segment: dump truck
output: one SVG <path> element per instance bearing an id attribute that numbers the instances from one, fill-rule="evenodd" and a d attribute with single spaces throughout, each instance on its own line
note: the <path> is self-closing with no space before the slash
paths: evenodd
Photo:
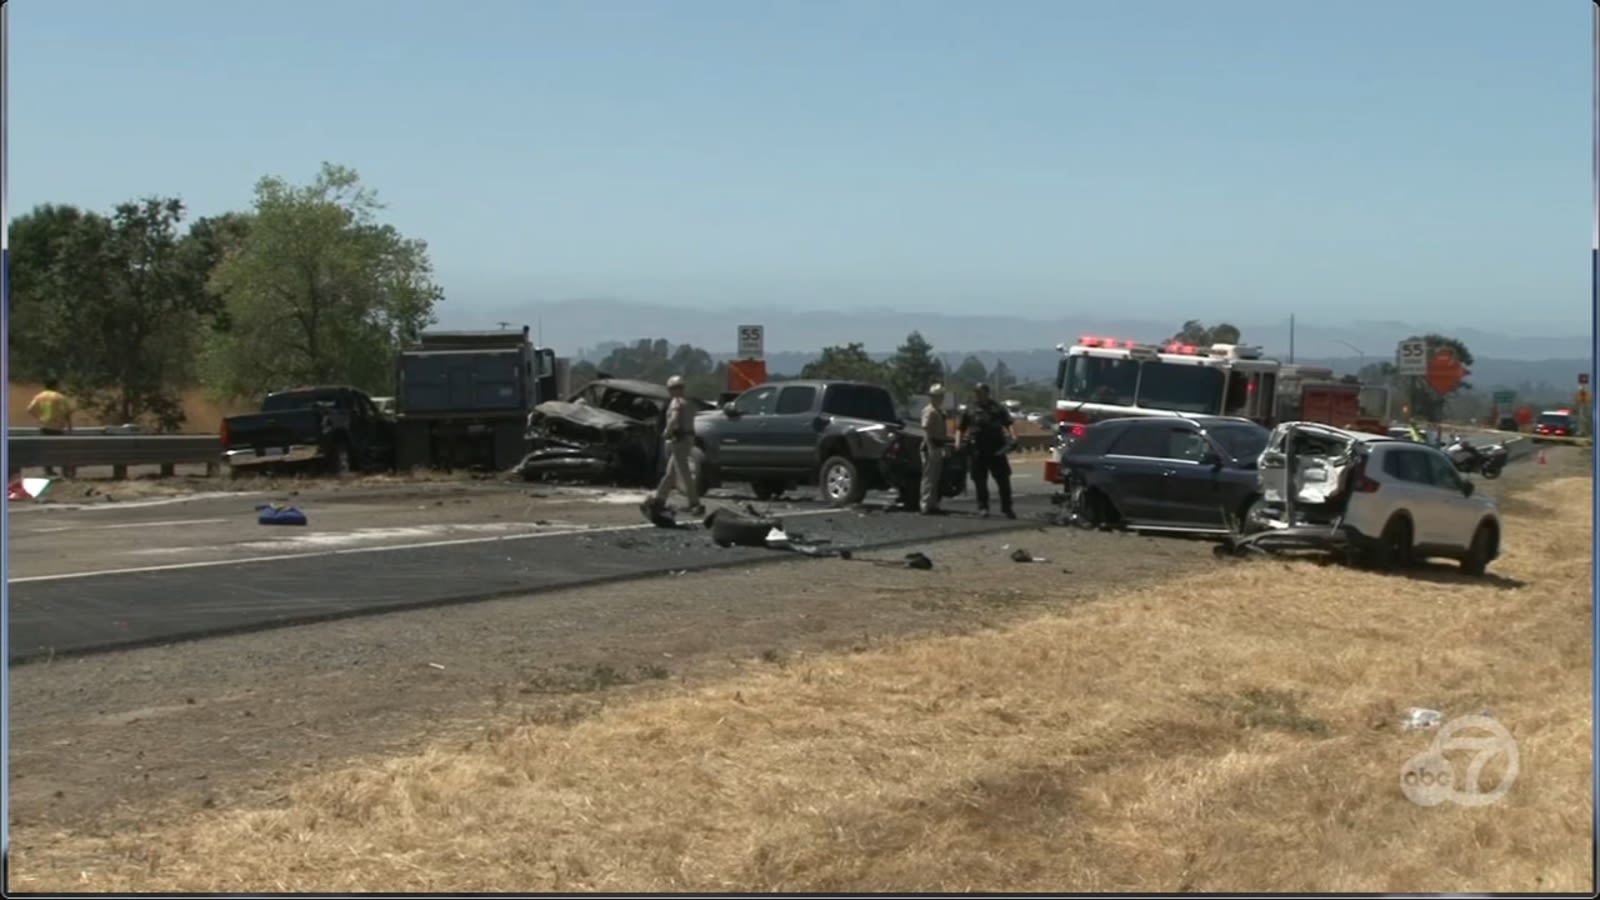
<path id="1" fill-rule="evenodd" d="M 435 331 L 422 333 L 417 343 L 399 353 L 395 395 L 396 467 L 402 472 L 420 468 L 506 471 L 516 466 L 526 454 L 526 425 L 529 412 L 541 403 L 566 396 L 570 361 L 556 358 L 553 350 L 533 346 L 527 325 L 518 331 Z"/>

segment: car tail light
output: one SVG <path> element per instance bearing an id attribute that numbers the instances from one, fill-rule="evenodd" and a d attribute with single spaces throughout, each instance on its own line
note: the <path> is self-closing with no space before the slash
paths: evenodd
<path id="1" fill-rule="evenodd" d="M 1045 462 L 1044 473 L 1045 482 L 1052 483 L 1061 483 L 1059 462 L 1055 460 L 1049 460 Z"/>
<path id="2" fill-rule="evenodd" d="M 229 428 L 227 421 L 222 420 L 219 431 L 222 449 L 226 451 L 231 448 L 231 440 Z"/>
<path id="3" fill-rule="evenodd" d="M 1072 423 L 1080 423 L 1087 424 L 1088 417 L 1081 412 L 1074 410 L 1068 410 L 1058 409 L 1056 413 L 1056 421 L 1058 425 L 1066 425 Z"/>
<path id="4" fill-rule="evenodd" d="M 1068 433 L 1071 438 L 1075 440 L 1083 437 L 1086 433 L 1088 426 L 1080 422 L 1071 424 Z"/>
<path id="5" fill-rule="evenodd" d="M 1356 492 L 1361 493 L 1374 493 L 1378 491 L 1381 485 L 1376 481 L 1367 476 L 1366 471 L 1365 462 L 1355 471 Z"/>

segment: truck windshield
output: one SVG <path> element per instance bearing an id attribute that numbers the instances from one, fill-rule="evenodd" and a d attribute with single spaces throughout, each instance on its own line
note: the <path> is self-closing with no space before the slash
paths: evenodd
<path id="1" fill-rule="evenodd" d="M 1098 403 L 1122 406 L 1134 406 L 1163 411 L 1215 414 L 1220 413 L 1225 375 L 1221 370 L 1211 367 L 1162 362 L 1141 362 L 1133 360 L 1084 356 L 1073 356 L 1067 369 L 1065 398 L 1070 401 Z"/>
<path id="2" fill-rule="evenodd" d="M 900 419 L 893 399 L 887 390 L 869 385 L 833 384 L 825 388 L 822 412 L 831 415 L 888 423 L 899 423 Z"/>
<path id="3" fill-rule="evenodd" d="M 1537 424 L 1549 427 L 1570 427 L 1571 421 L 1570 416 L 1553 413 L 1543 413 L 1538 417 Z"/>
<path id="4" fill-rule="evenodd" d="M 261 406 L 261 412 L 276 412 L 309 408 L 316 404 L 326 404 L 339 408 L 345 408 L 344 396 L 335 391 L 290 391 L 269 395 L 265 398 Z"/>

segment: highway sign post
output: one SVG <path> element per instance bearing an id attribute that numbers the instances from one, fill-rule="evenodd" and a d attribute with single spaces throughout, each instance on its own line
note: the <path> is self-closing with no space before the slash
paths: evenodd
<path id="1" fill-rule="evenodd" d="M 1429 361 L 1426 342 L 1419 340 L 1407 340 L 1399 343 L 1397 350 L 1396 370 L 1398 375 L 1407 377 L 1414 376 L 1423 376 L 1427 374 Z"/>
<path id="2" fill-rule="evenodd" d="M 764 358 L 764 325 L 739 325 L 737 332 L 737 355 L 740 360 L 759 360 Z"/>

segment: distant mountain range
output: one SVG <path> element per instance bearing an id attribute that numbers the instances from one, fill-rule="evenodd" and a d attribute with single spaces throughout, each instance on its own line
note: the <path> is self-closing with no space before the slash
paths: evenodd
<path id="1" fill-rule="evenodd" d="M 919 331 L 952 366 L 970 352 L 990 366 L 1000 358 L 1024 381 L 1053 377 L 1058 356 L 1053 346 L 1089 334 L 1160 342 L 1175 333 L 1183 323 L 1092 313 L 1048 319 L 1022 317 L 899 312 L 873 308 L 813 311 L 768 309 L 709 310 L 680 308 L 609 299 L 591 299 L 535 303 L 487 310 L 477 316 L 447 305 L 441 312 L 440 328 L 494 328 L 500 322 L 534 326 L 543 345 L 554 347 L 560 355 L 597 359 L 616 343 L 656 337 L 702 347 L 720 358 L 734 354 L 739 324 L 762 324 L 769 372 L 793 374 L 825 346 L 858 342 L 875 355 L 888 356 L 913 329 Z M 1562 391 L 1576 388 L 1577 373 L 1590 370 L 1593 340 L 1586 322 L 1561 335 L 1512 335 L 1452 327 L 1448 322 L 1363 321 L 1333 324 L 1299 318 L 1292 341 L 1295 361 L 1354 373 L 1365 363 L 1392 360 L 1397 343 L 1409 335 L 1434 332 L 1460 339 L 1477 356 L 1471 380 L 1479 389 L 1546 385 Z M 1269 356 L 1290 359 L 1289 316 L 1277 322 L 1231 322 L 1241 329 L 1244 343 L 1262 346 Z M 1229 319 L 1197 312 L 1192 316 L 1212 325 Z"/>

